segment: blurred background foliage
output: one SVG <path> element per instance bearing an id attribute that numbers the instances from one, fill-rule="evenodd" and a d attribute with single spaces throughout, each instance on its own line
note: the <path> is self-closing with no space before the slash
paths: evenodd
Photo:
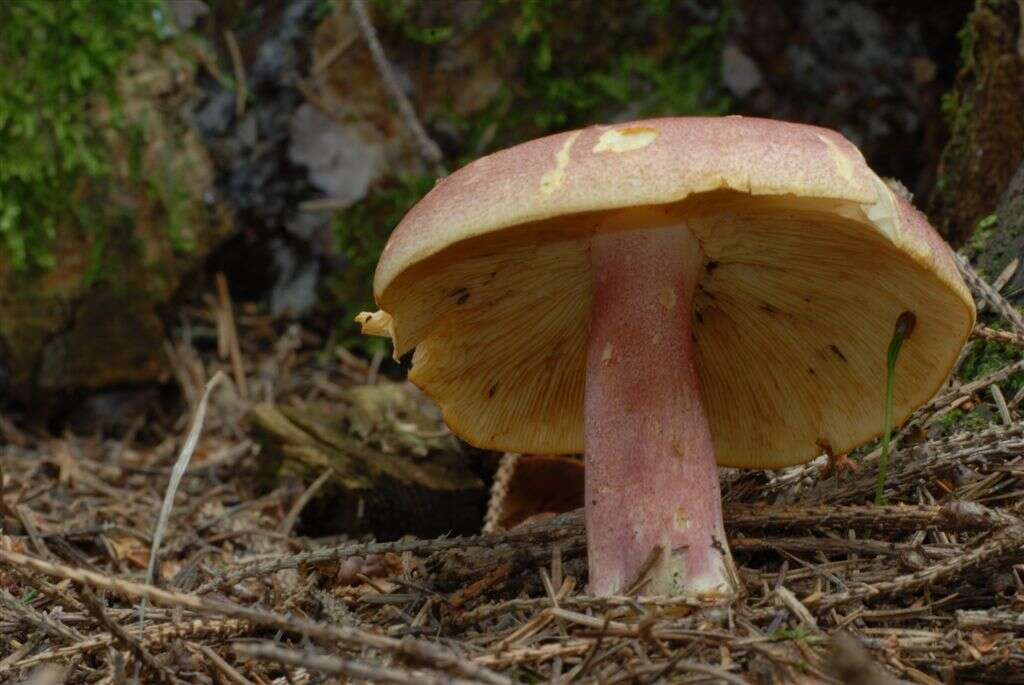
<path id="1" fill-rule="evenodd" d="M 373 307 L 372 272 L 385 239 L 404 214 L 444 174 L 494 150 L 566 128 L 652 116 L 736 113 L 790 119 L 836 128 L 858 145 L 878 172 L 903 181 L 953 242 L 965 243 L 990 273 L 1000 270 L 1018 250 L 1019 212 L 997 200 L 1024 151 L 1024 69 L 1014 52 L 1020 24 L 1015 3 L 996 0 L 885 3 L 880 0 L 486 0 L 366 0 L 394 77 L 442 155 L 440 164 L 424 158 L 375 66 L 347 0 L 21 0 L 0 5 L 0 390 L 21 402 L 34 402 L 55 393 L 163 382 L 169 376 L 160 348 L 182 307 L 211 291 L 215 275 L 222 272 L 243 309 L 281 322 L 298 321 L 328 341 L 371 356 L 386 352 L 383 341 L 360 338 L 351 317 Z M 964 368 L 978 374 L 1009 351 L 986 345 Z"/>

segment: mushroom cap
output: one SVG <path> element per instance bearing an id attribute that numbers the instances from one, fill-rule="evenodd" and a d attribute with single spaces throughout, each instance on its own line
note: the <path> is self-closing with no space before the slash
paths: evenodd
<path id="1" fill-rule="evenodd" d="M 975 307 L 947 246 L 922 216 L 869 169 L 858 149 L 835 131 L 806 125 L 732 116 L 720 118 L 668 118 L 592 127 L 541 138 L 480 158 L 439 182 L 405 217 L 388 240 L 375 274 L 374 289 L 380 312 L 363 317 L 364 332 L 391 335 L 397 357 L 415 348 L 410 379 L 436 400 L 452 430 L 472 444 L 494 450 L 557 454 L 583 451 L 583 407 L 590 310 L 589 237 L 598 231 L 625 230 L 664 223 L 684 224 L 696 235 L 706 259 L 694 301 L 693 324 L 705 402 L 720 465 L 769 469 L 807 461 L 827 448 L 843 454 L 879 435 L 883 425 L 886 352 L 897 317 L 907 309 L 917 316 L 917 329 L 901 351 L 896 373 L 894 416 L 900 421 L 933 396 L 946 379 L 975 321 Z"/>

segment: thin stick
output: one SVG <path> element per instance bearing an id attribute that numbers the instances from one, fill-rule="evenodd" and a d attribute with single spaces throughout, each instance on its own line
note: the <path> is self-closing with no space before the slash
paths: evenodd
<path id="1" fill-rule="evenodd" d="M 507 452 L 500 459 L 499 466 L 495 474 L 484 519 L 483 534 L 490 534 L 500 531 L 499 525 L 503 514 L 509 485 L 521 455 Z"/>
<path id="2" fill-rule="evenodd" d="M 281 533 L 286 536 L 290 535 L 302 510 L 313 498 L 316 494 L 330 479 L 334 475 L 334 471 L 328 468 L 315 480 L 307 487 L 303 493 L 290 509 L 282 522 L 280 529 Z"/>
<path id="3" fill-rule="evenodd" d="M 385 86 L 394 100 L 406 125 L 413 137 L 423 158 L 439 168 L 439 172 L 443 175 L 444 171 L 440 166 L 443 158 L 443 154 L 437 144 L 431 139 L 422 126 L 409 100 L 403 91 L 386 56 L 368 12 L 364 0 L 350 0 L 350 6 L 369 48 L 371 56 Z"/>
<path id="4" fill-rule="evenodd" d="M 234 647 L 237 654 L 244 657 L 267 660 L 329 674 L 344 676 L 360 681 L 397 683 L 401 685 L 471 685 L 475 681 L 434 675 L 420 671 L 405 671 L 390 667 L 372 665 L 307 651 L 288 650 L 272 643 L 239 644 Z"/>
<path id="5" fill-rule="evenodd" d="M 1012 331 L 1006 331 L 993 329 L 979 324 L 973 330 L 972 335 L 977 338 L 988 341 L 998 342 L 1013 345 L 1019 347 L 1024 347 L 1024 333 Z"/>
<path id="6" fill-rule="evenodd" d="M 956 615 L 956 624 L 961 629 L 980 629 L 1024 632 L 1024 613 L 1016 612 L 991 610 L 987 611 L 971 610 L 957 610 Z"/>
<path id="7" fill-rule="evenodd" d="M 87 610 L 101 626 L 110 632 L 114 639 L 127 649 L 141 662 L 147 665 L 156 675 L 161 682 L 168 683 L 183 683 L 174 674 L 156 660 L 154 656 L 136 639 L 128 634 L 122 626 L 111 619 L 100 602 L 88 588 L 82 588 L 80 595 L 81 600 Z"/>
<path id="8" fill-rule="evenodd" d="M 211 648 L 205 645 L 198 645 L 197 648 L 228 680 L 238 685 L 254 685 L 254 683 L 243 675 Z"/>
<path id="9" fill-rule="evenodd" d="M 968 285 L 978 298 L 988 303 L 1020 333 L 1024 333 L 1024 317 L 996 290 L 975 271 L 966 258 L 960 255 L 954 255 L 961 274 Z"/>
<path id="10" fill-rule="evenodd" d="M 224 330 L 228 355 L 232 366 L 232 372 L 239 395 L 244 400 L 248 399 L 249 393 L 235 320 L 230 292 L 227 280 L 223 273 L 219 272 L 216 275 L 216 283 L 218 294 L 219 307 L 224 319 Z"/>
<path id="11" fill-rule="evenodd" d="M 246 75 L 239 45 L 232 30 L 228 29 L 224 35 L 228 48 L 232 63 L 235 82 L 235 107 L 236 115 L 239 119 L 244 115 L 247 96 L 247 90 Z"/>
<path id="12" fill-rule="evenodd" d="M 1004 425 L 1011 425 L 1013 421 L 1007 402 L 999 386 L 995 384 L 991 386 L 990 391 L 996 403 L 999 413 Z"/>
<path id="13" fill-rule="evenodd" d="M 66 642 L 75 642 L 84 639 L 78 631 L 66 625 L 58 619 L 40 612 L 30 605 L 20 601 L 4 588 L 0 586 L 0 604 L 36 627 Z"/>
<path id="14" fill-rule="evenodd" d="M 195 414 L 189 433 L 173 468 L 161 508 L 152 543 L 146 577 L 146 583 L 151 585 L 154 581 L 159 553 L 159 548 L 167 526 L 173 505 L 175 495 L 200 437 L 210 394 L 223 377 L 223 372 L 219 371 L 207 383 Z M 144 600 L 139 606 L 139 626 L 140 634 L 144 629 L 145 609 L 146 605 Z"/>

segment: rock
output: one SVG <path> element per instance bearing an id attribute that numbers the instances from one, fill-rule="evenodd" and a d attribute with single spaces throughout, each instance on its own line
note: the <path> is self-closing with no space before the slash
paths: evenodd
<path id="1" fill-rule="evenodd" d="M 724 83 L 734 95 L 740 98 L 744 98 L 748 96 L 763 84 L 763 78 L 759 69 L 754 61 L 736 45 L 731 43 L 725 46 L 722 55 L 722 77 Z"/>
<path id="2" fill-rule="evenodd" d="M 303 258 L 281 240 L 276 239 L 271 242 L 273 261 L 277 278 L 270 292 L 270 312 L 273 317 L 285 316 L 296 318 L 311 310 L 316 303 L 318 282 L 320 271 L 319 260 Z"/>
<path id="3" fill-rule="evenodd" d="M 0 364 L 7 378 L 7 394 L 45 412 L 59 395 L 72 391 L 165 380 L 168 373 L 163 348 L 166 333 L 158 311 L 170 302 L 187 273 L 197 268 L 207 254 L 233 230 L 225 208 L 212 200 L 214 171 L 205 149 L 179 112 L 192 86 L 196 67 L 178 54 L 173 45 L 149 46 L 129 57 L 117 77 L 118 110 L 99 102 L 92 117 L 108 148 L 112 171 L 104 180 L 79 179 L 72 191 L 79 211 L 58 223 L 53 249 L 55 267 L 39 273 L 16 271 L 0 258 Z"/>
<path id="4" fill-rule="evenodd" d="M 372 125 L 365 122 L 345 123 L 327 116 L 309 103 L 300 106 L 292 116 L 289 156 L 292 161 L 306 167 L 311 181 L 319 190 L 335 201 L 337 209 L 342 209 L 366 196 L 370 186 L 382 178 L 387 168 L 383 147 L 386 143 Z"/>
<path id="5" fill-rule="evenodd" d="M 1009 180 L 1024 159 L 1024 17 L 1024 6 L 1017 2 L 979 0 L 961 33 L 963 63 L 954 88 L 946 97 L 944 105 L 951 129 L 951 138 L 941 158 L 938 181 L 930 203 L 930 217 L 945 237 L 957 245 L 971 238 L 980 222 L 992 213 Z"/>
<path id="6" fill-rule="evenodd" d="M 303 203 L 339 194 L 349 202 L 364 196 L 368 184 L 379 178 L 381 162 L 366 131 L 371 125 L 365 116 L 348 116 L 352 124 L 341 123 L 342 109 L 324 114 L 303 95 L 318 88 L 309 73 L 315 58 L 317 27 L 331 22 L 322 18 L 318 0 L 293 0 L 281 11 L 267 11 L 252 29 L 237 32 L 245 64 L 249 98 L 243 117 L 236 115 L 234 90 L 210 77 L 200 82 L 202 91 L 192 104 L 196 124 L 213 156 L 218 170 L 217 187 L 245 229 L 213 256 L 212 269 L 226 272 L 238 297 L 268 300 L 273 316 L 299 317 L 308 314 L 315 303 L 321 275 L 332 260 L 334 241 L 329 211 L 304 211 Z"/>
<path id="7" fill-rule="evenodd" d="M 1022 162 L 1001 196 L 994 212 L 978 223 L 966 250 L 981 272 L 994 280 L 1015 257 L 1024 262 L 1024 162 Z M 1024 302 L 1024 270 L 1018 266 L 1017 270 L 1003 290 L 1013 302 L 1020 304 Z"/>

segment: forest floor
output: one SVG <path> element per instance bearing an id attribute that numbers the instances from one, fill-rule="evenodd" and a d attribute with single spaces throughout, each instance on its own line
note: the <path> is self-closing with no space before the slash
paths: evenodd
<path id="1" fill-rule="evenodd" d="M 584 535 L 579 511 L 494 535 L 372 542 L 304 537 L 296 522 L 325 479 L 258 488 L 261 452 L 249 429 L 247 413 L 257 400 L 301 405 L 350 385 L 381 381 L 377 366 L 343 352 L 329 363 L 315 357 L 326 344 L 295 328 L 279 331 L 269 320 L 232 309 L 215 298 L 185 316 L 190 326 L 215 331 L 217 345 L 200 352 L 186 341 L 168 349 L 187 408 L 179 415 L 155 409 L 139 416 L 116 437 L 38 436 L 4 420 L 0 556 L 0 681 L 260 683 L 348 682 L 447 683 L 579 682 L 866 683 L 1024 682 L 1024 438 L 1017 397 L 1007 401 L 995 385 L 1024 368 L 1020 360 L 966 384 L 955 380 L 899 430 L 887 480 L 887 506 L 872 506 L 879 451 L 862 454 L 855 469 L 831 474 L 821 461 L 775 473 L 726 471 L 723 480 L 727 530 L 743 584 L 742 599 L 719 605 L 634 594 L 597 599 L 587 595 Z M 1016 310 L 965 266 L 965 275 L 990 323 L 1002 316 L 1002 331 L 980 326 L 974 336 L 1024 347 L 1024 324 Z M 967 403 L 990 403 L 995 422 L 976 431 L 929 438 L 923 427 Z M 184 465 L 161 536 L 158 521 L 176 461 Z M 214 377 L 224 380 L 206 396 L 203 388 Z"/>

